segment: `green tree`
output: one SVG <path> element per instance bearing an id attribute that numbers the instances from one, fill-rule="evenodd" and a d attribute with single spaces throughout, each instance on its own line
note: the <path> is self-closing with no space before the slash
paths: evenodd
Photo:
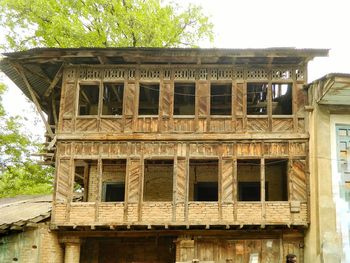
<path id="1" fill-rule="evenodd" d="M 0 82 L 0 153 L 0 198 L 14 196 L 20 194 L 37 194 L 50 193 L 52 190 L 53 167 L 43 167 L 37 164 L 36 161 L 31 158 L 30 152 L 39 150 L 39 144 L 35 142 L 31 136 L 22 132 L 21 129 L 21 118 L 17 116 L 16 117 L 8 116 L 2 104 L 2 96 L 6 90 L 6 86 Z"/>
<path id="2" fill-rule="evenodd" d="M 165 47 L 195 47 L 200 40 L 208 39 L 212 42 L 213 34 L 213 25 L 203 13 L 201 7 L 191 4 L 183 8 L 176 4 L 157 0 L 34 0 L 0 0 L 1 25 L 5 30 L 6 44 L 2 47 L 8 50 L 21 50 L 33 47 L 43 46 L 48 47 Z"/>

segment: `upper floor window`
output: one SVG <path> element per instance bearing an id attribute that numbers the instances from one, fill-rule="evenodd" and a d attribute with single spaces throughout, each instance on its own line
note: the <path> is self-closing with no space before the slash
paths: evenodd
<path id="1" fill-rule="evenodd" d="M 174 110 L 173 114 L 176 115 L 195 115 L 195 84 L 193 83 L 175 83 L 174 90 Z"/>
<path id="2" fill-rule="evenodd" d="M 210 115 L 231 115 L 232 110 L 232 84 L 211 84 L 210 91 Z"/>
<path id="3" fill-rule="evenodd" d="M 159 105 L 159 84 L 146 84 L 140 83 L 139 88 L 140 88 L 139 95 L 139 107 L 138 114 L 141 115 L 158 115 Z"/>
<path id="4" fill-rule="evenodd" d="M 99 85 L 97 84 L 80 84 L 79 91 L 79 100 L 78 111 L 79 115 L 97 115 L 98 113 L 99 97 Z"/>
<path id="5" fill-rule="evenodd" d="M 289 84 L 278 84 L 274 83 L 276 84 L 272 84 L 272 114 L 275 115 L 291 115 L 292 113 L 292 84 L 288 83 Z"/>
<path id="6" fill-rule="evenodd" d="M 115 115 L 115 116 L 124 114 L 123 113 L 123 102 L 124 88 L 124 84 L 120 83 L 104 83 L 103 86 L 103 100 L 102 115 Z"/>
<path id="7" fill-rule="evenodd" d="M 102 201 L 107 202 L 123 202 L 125 194 L 125 187 L 126 165 L 126 159 L 109 160 L 111 159 L 102 159 L 102 182 L 103 186 L 102 191 Z"/>
<path id="8" fill-rule="evenodd" d="M 248 83 L 247 86 L 247 115 L 266 115 L 267 113 L 267 105 L 268 91 L 267 93 L 268 88 L 268 84 L 266 83 Z"/>
<path id="9" fill-rule="evenodd" d="M 247 115 L 268 115 L 268 105 L 272 105 L 272 115 L 292 115 L 292 83 L 272 83 L 270 88 L 268 83 L 247 83 Z M 270 100 L 269 97 L 269 88 L 272 95 Z"/>
<path id="10" fill-rule="evenodd" d="M 82 116 L 87 115 L 106 115 L 111 116 L 122 115 L 123 111 L 123 106 L 124 84 L 122 83 L 103 83 L 103 88 L 101 93 L 100 90 L 100 85 L 96 83 L 97 84 L 88 84 L 82 83 L 79 87 L 78 115 Z M 102 110 L 100 113 L 100 105 L 102 103 Z M 102 99 L 99 97 L 102 96 Z"/>

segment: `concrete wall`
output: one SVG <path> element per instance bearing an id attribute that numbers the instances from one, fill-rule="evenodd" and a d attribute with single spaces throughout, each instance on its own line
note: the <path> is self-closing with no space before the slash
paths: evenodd
<path id="1" fill-rule="evenodd" d="M 327 106 L 318 105 L 315 102 L 314 109 L 310 114 L 310 205 L 310 226 L 306 233 L 305 242 L 305 262 L 341 262 L 342 253 L 341 240 L 341 236 L 337 229 L 336 218 L 336 209 L 334 195 L 333 197 L 332 178 L 331 131 L 334 127 L 331 127 L 329 110 Z"/>

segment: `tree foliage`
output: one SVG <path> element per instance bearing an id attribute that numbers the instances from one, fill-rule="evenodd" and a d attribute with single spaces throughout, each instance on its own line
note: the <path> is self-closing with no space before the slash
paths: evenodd
<path id="1" fill-rule="evenodd" d="M 30 0 L 0 0 L 1 25 L 7 30 L 5 34 L 6 40 L 5 49 L 20 50 L 38 46 L 53 47 L 161 47 L 195 47 L 200 40 L 208 39 L 212 41 L 213 34 L 212 30 L 213 26 L 207 16 L 203 15 L 201 7 L 194 5 L 189 5 L 184 8 L 174 3 L 166 3 L 160 0 Z"/>
<path id="2" fill-rule="evenodd" d="M 2 104 L 2 96 L 6 89 L 5 85 L 0 83 L 0 153 L 0 198 L 5 197 L 14 196 L 18 194 L 41 194 L 51 192 L 52 189 L 53 167 L 43 167 L 37 164 L 36 161 L 31 158 L 30 152 L 39 150 L 39 146 L 31 136 L 22 132 L 21 129 L 21 118 L 17 116 L 16 117 L 8 116 Z"/>

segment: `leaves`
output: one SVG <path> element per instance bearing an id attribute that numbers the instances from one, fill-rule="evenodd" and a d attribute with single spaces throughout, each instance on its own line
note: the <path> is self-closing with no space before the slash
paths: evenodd
<path id="1" fill-rule="evenodd" d="M 21 118 L 17 116 L 17 117 L 8 116 L 5 111 L 2 104 L 2 96 L 6 89 L 4 84 L 0 83 L 0 153 L 0 198 L 5 197 L 14 196 L 18 194 L 42 194 L 52 192 L 53 168 L 51 167 L 42 167 L 35 162 L 30 156 L 30 152 L 39 150 L 39 144 L 34 141 L 28 134 L 24 134 L 21 130 Z"/>
<path id="2" fill-rule="evenodd" d="M 0 4 L 0 13 L 2 13 L 1 25 L 7 30 L 6 38 L 7 42 L 3 48 L 9 50 L 21 50 L 37 46 L 54 47 L 138 47 L 195 47 L 200 40 L 208 39 L 212 42 L 213 34 L 213 26 L 202 12 L 201 6 L 190 5 L 184 8 L 174 3 L 165 3 L 159 0 L 59 0 L 3 0 Z"/>

